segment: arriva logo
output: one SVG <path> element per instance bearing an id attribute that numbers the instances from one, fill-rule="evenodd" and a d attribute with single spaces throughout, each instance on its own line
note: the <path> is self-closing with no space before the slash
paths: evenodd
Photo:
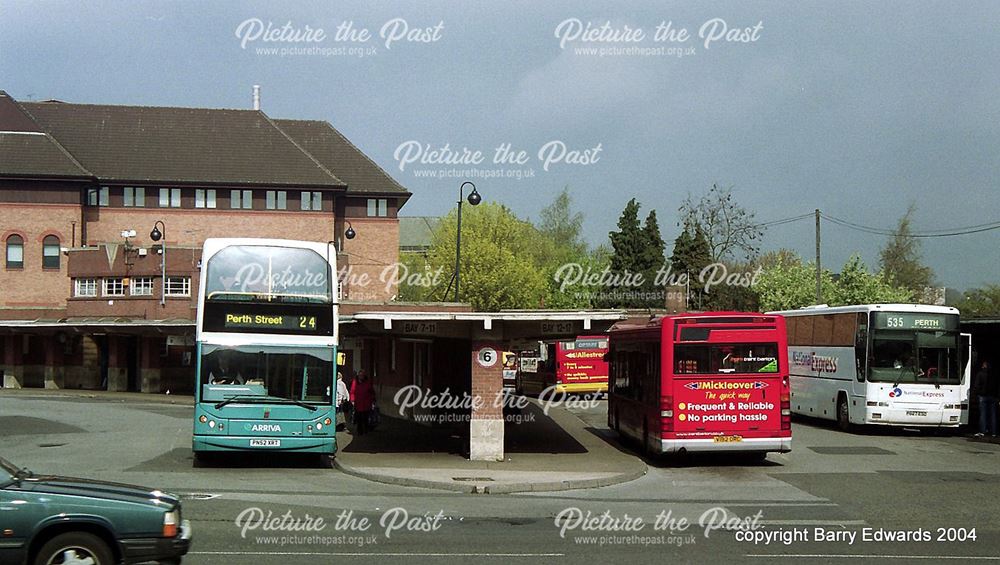
<path id="1" fill-rule="evenodd" d="M 249 424 L 249 423 L 244 426 L 247 431 L 256 432 L 281 432 L 282 430 L 279 424 Z"/>

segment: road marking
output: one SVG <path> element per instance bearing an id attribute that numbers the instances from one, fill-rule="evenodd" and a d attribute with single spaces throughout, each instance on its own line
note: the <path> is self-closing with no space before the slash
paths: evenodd
<path id="1" fill-rule="evenodd" d="M 824 559 L 869 559 L 873 558 L 915 560 L 969 560 L 1000 561 L 1000 557 L 992 556 L 951 556 L 929 555 L 896 555 L 874 554 L 771 554 L 767 555 L 763 554 L 746 554 L 744 557 L 773 559 L 776 558 L 788 558 L 805 559 L 809 558 Z"/>
<path id="2" fill-rule="evenodd" d="M 239 552 L 225 551 L 198 551 L 196 552 L 188 552 L 187 555 L 215 555 L 268 556 L 274 555 L 289 556 L 329 556 L 352 557 L 359 556 L 366 557 L 370 556 L 397 557 L 403 556 L 410 557 L 566 557 L 565 553 L 435 553 L 375 552 L 371 553 L 357 552 L 253 552 L 243 551 Z"/>
<path id="3" fill-rule="evenodd" d="M 761 520 L 756 523 L 763 525 L 798 525 L 802 526 L 819 525 L 830 525 L 842 527 L 856 525 L 865 525 L 868 523 L 863 520 L 828 520 L 817 519 L 813 520 Z"/>

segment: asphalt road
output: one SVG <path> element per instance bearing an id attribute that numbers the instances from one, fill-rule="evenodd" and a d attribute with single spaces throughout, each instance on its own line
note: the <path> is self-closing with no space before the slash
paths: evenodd
<path id="1" fill-rule="evenodd" d="M 861 562 L 1000 562 L 1000 446 L 959 437 L 941 437 L 908 431 L 847 435 L 819 422 L 795 422 L 794 451 L 758 465 L 736 457 L 702 457 L 681 461 L 649 461 L 650 474 L 633 482 L 599 489 L 516 495 L 469 495 L 384 485 L 341 474 L 311 458 L 276 461 L 242 457 L 220 467 L 191 468 L 189 407 L 80 398 L 28 397 L 0 395 L 0 456 L 34 470 L 142 484 L 183 494 L 185 516 L 194 523 L 194 545 L 185 564 L 428 563 L 708 563 L 848 563 Z M 606 426 L 602 408 L 577 412 L 601 436 L 618 445 Z M 907 541 L 886 541 L 888 535 L 905 537 Z M 275 528 L 283 522 L 296 530 Z"/>

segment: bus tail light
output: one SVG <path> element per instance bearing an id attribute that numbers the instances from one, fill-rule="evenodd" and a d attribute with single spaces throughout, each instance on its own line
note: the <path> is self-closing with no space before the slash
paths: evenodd
<path id="1" fill-rule="evenodd" d="M 791 430 L 790 394 L 789 384 L 787 377 L 783 377 L 780 398 L 781 430 Z"/>
<path id="2" fill-rule="evenodd" d="M 661 431 L 673 431 L 674 416 L 673 407 L 672 396 L 662 396 L 660 400 Z"/>

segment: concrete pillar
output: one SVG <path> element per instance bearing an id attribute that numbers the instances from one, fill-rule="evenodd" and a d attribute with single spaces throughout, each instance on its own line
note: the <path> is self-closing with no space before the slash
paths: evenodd
<path id="1" fill-rule="evenodd" d="M 159 353 L 160 347 L 160 342 L 158 339 L 149 337 L 139 337 L 139 351 L 140 391 L 146 393 L 158 393 L 162 392 L 161 381 L 161 362 Z"/>
<path id="2" fill-rule="evenodd" d="M 19 335 L 9 335 L 4 337 L 5 344 L 4 351 L 4 372 L 4 388 L 22 388 L 24 384 L 23 343 L 23 336 Z"/>
<path id="3" fill-rule="evenodd" d="M 53 337 L 44 339 L 45 348 L 44 383 L 44 388 L 49 389 L 61 389 L 65 387 L 64 344 Z"/>
<path id="4" fill-rule="evenodd" d="M 493 341 L 473 341 L 471 358 L 472 368 L 472 396 L 481 400 L 473 404 L 470 422 L 470 460 L 489 461 L 504 461 L 504 422 L 502 410 L 502 363 L 500 358 L 503 348 L 501 343 Z"/>
<path id="5" fill-rule="evenodd" d="M 107 390 L 113 392 L 122 392 L 128 390 L 127 367 L 127 354 L 123 340 L 119 336 L 109 335 L 106 337 L 107 343 L 108 363 Z"/>

